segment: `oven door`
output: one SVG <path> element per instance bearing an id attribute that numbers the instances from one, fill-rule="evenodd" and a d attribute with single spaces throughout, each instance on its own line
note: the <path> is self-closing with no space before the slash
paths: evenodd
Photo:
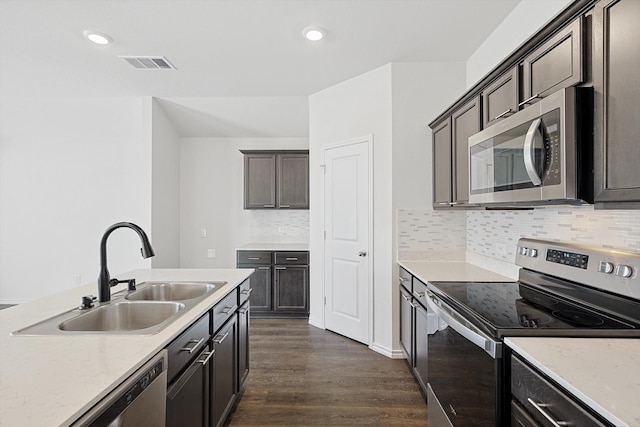
<path id="1" fill-rule="evenodd" d="M 429 427 L 493 427 L 504 426 L 505 413 L 502 408 L 504 390 L 502 386 L 504 369 L 502 354 L 502 343 L 486 335 L 434 294 L 428 290 L 428 305 L 439 318 L 439 326 L 436 331 L 428 335 L 428 379 L 429 385 L 427 395 L 429 412 L 428 417 Z"/>

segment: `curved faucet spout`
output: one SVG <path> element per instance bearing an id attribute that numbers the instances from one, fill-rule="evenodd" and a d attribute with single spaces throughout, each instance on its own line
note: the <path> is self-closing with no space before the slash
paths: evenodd
<path id="1" fill-rule="evenodd" d="M 110 234 L 115 230 L 119 228 L 129 228 L 133 230 L 139 235 L 142 244 L 141 251 L 143 258 L 148 258 L 155 255 L 154 251 L 145 232 L 138 225 L 128 222 L 119 222 L 109 227 L 103 234 L 100 244 L 100 271 L 98 279 L 98 301 L 103 302 L 110 301 L 111 297 L 110 292 L 110 275 L 107 266 L 107 240 Z"/>

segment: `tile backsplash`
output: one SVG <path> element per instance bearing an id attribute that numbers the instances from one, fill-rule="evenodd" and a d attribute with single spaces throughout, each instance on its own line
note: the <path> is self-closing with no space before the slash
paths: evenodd
<path id="1" fill-rule="evenodd" d="M 305 243 L 309 241 L 309 210 L 249 210 L 249 241 L 253 243 Z"/>
<path id="2" fill-rule="evenodd" d="M 513 263 L 518 239 L 522 237 L 597 245 L 640 252 L 640 211 L 624 210 L 595 210 L 592 206 L 576 207 L 537 208 L 532 210 L 444 211 L 431 211 L 399 210 L 397 222 L 397 242 L 399 251 L 414 251 L 464 249 L 469 253 Z"/>

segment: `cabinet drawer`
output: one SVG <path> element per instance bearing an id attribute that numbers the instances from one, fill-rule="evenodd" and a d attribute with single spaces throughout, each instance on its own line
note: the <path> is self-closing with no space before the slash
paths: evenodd
<path id="1" fill-rule="evenodd" d="M 209 333 L 210 315 L 207 313 L 177 338 L 167 347 L 168 357 L 168 383 L 170 384 L 177 374 L 181 372 L 194 357 L 200 353 L 200 350 L 206 346 L 210 335 Z"/>
<path id="2" fill-rule="evenodd" d="M 413 290 L 412 283 L 412 275 L 402 267 L 399 267 L 399 281 L 400 285 L 410 292 Z"/>
<path id="3" fill-rule="evenodd" d="M 235 289 L 230 293 L 223 299 L 214 306 L 213 311 L 213 323 L 212 330 L 214 333 L 234 314 L 238 307 L 238 298 L 237 289 Z"/>
<path id="4" fill-rule="evenodd" d="M 263 265 L 272 263 L 272 251 L 237 251 L 237 264 Z"/>
<path id="5" fill-rule="evenodd" d="M 308 265 L 309 261 L 308 252 L 275 252 L 275 264 L 280 265 Z"/>
<path id="6" fill-rule="evenodd" d="M 422 306 L 427 307 L 427 288 L 426 284 L 419 280 L 415 278 L 413 280 L 413 288 L 412 295 Z"/>
<path id="7" fill-rule="evenodd" d="M 248 300 L 252 291 L 252 289 L 250 279 L 246 280 L 240 284 L 239 289 L 239 301 L 238 305 L 241 305 Z"/>

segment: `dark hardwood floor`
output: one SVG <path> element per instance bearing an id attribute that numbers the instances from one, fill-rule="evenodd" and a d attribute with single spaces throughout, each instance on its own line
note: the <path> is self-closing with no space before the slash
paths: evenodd
<path id="1" fill-rule="evenodd" d="M 310 326 L 307 319 L 251 319 L 250 330 L 251 357 L 249 378 L 242 398 L 230 416 L 227 425 L 234 426 L 298 426 L 311 425 L 334 426 L 366 425 L 379 426 L 427 426 L 426 404 L 404 360 L 390 359 L 374 352 L 366 346 L 339 335 Z"/>

